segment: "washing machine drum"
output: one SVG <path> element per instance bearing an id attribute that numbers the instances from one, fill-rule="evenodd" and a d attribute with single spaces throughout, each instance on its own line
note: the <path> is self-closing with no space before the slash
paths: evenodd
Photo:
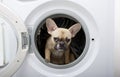
<path id="1" fill-rule="evenodd" d="M 18 16 L 17 16 L 5 6 L 2 4 L 0 4 L 0 77 L 11 77 L 18 69 L 23 62 L 27 53 L 28 49 L 29 42 L 28 41 L 29 39 L 27 30 L 24 24 L 19 18 Z"/>

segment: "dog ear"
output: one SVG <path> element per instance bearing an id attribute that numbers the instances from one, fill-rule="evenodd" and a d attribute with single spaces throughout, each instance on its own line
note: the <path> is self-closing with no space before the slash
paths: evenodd
<path id="1" fill-rule="evenodd" d="M 50 18 L 49 18 L 47 19 L 46 20 L 46 25 L 48 33 L 51 34 L 51 32 L 58 28 L 55 22 L 53 22 L 55 21 Z"/>
<path id="2" fill-rule="evenodd" d="M 72 25 L 69 29 L 70 33 L 71 32 L 73 38 L 77 33 L 78 33 L 81 28 L 81 24 L 79 23 Z"/>

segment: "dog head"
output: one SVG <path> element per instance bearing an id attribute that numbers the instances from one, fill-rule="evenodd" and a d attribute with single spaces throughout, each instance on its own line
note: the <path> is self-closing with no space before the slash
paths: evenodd
<path id="1" fill-rule="evenodd" d="M 50 18 L 49 17 L 46 21 L 47 32 L 51 35 L 51 38 L 50 38 L 54 46 L 54 49 L 57 51 L 64 51 L 68 48 L 71 41 L 71 38 L 75 37 L 75 36 L 79 31 L 81 28 L 81 27 L 80 23 L 75 24 L 73 25 L 68 29 L 62 28 L 58 28 L 55 22 L 53 22 L 55 21 Z"/>

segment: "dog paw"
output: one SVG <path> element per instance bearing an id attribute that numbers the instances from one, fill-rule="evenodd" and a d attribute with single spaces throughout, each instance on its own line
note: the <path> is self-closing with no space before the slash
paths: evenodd
<path id="1" fill-rule="evenodd" d="M 45 60 L 46 63 L 50 63 L 50 60 L 46 59 Z"/>

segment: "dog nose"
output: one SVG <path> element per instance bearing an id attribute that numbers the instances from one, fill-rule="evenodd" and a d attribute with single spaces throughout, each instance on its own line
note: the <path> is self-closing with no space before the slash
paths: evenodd
<path id="1" fill-rule="evenodd" d="M 61 41 L 63 42 L 60 42 L 60 46 L 61 48 L 65 48 L 65 42 Z"/>
<path id="2" fill-rule="evenodd" d="M 60 45 L 64 45 L 65 44 L 62 40 L 60 43 Z"/>

